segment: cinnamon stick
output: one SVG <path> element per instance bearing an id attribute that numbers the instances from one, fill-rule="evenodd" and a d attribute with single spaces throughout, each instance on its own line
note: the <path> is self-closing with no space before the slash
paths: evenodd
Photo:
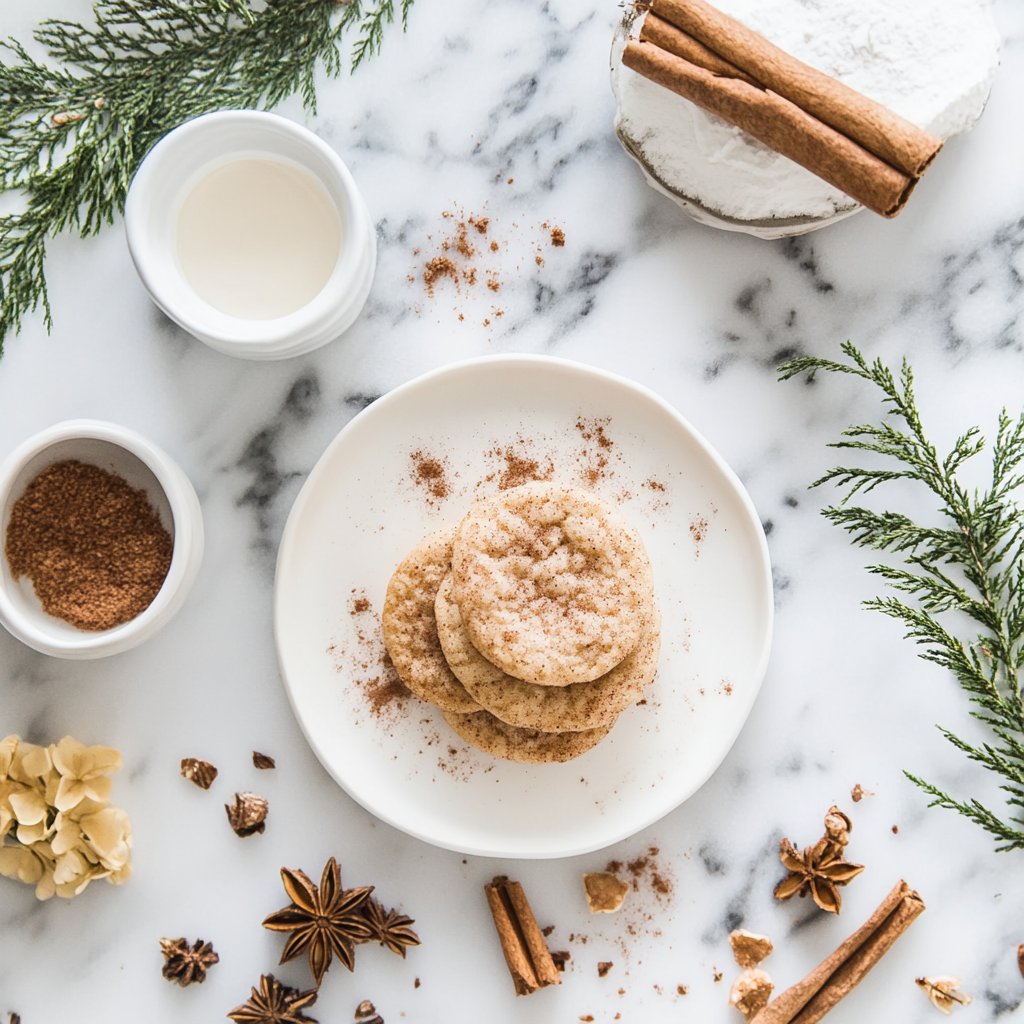
<path id="1" fill-rule="evenodd" d="M 496 876 L 484 889 L 509 971 L 512 977 L 517 995 L 531 994 L 542 987 L 561 984 L 559 972 L 535 919 L 521 884 L 510 880 L 505 876 Z"/>
<path id="2" fill-rule="evenodd" d="M 858 143 L 874 155 L 913 178 L 921 177 L 943 145 L 942 141 L 880 104 L 787 53 L 744 25 L 702 0 L 648 0 L 651 10 L 760 83 L 834 129 Z"/>
<path id="3" fill-rule="evenodd" d="M 769 89 L 761 89 L 742 80 L 717 75 L 650 42 L 630 40 L 623 53 L 623 62 L 626 66 L 736 125 L 778 152 L 803 166 L 875 212 L 889 218 L 896 216 L 906 203 L 918 180 L 897 170 L 855 142 Z"/>
<path id="4" fill-rule="evenodd" d="M 717 75 L 742 80 L 763 89 L 763 85 L 749 76 L 738 67 L 723 58 L 690 35 L 650 11 L 644 19 L 639 37 L 641 41 L 650 42 L 676 56 L 684 59 Z"/>
<path id="5" fill-rule="evenodd" d="M 753 1024 L 815 1024 L 855 987 L 925 908 L 920 896 L 901 880 L 863 926 L 854 933 L 804 979 L 781 994 L 753 1019 Z"/>

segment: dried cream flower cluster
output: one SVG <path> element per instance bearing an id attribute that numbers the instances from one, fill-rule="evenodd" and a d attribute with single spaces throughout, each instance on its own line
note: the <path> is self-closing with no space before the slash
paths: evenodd
<path id="1" fill-rule="evenodd" d="M 68 899 L 80 894 L 93 879 L 105 878 L 119 885 L 131 875 L 131 831 L 128 813 L 108 806 L 112 783 L 109 776 L 123 765 L 118 751 L 102 746 L 85 746 L 69 736 L 47 747 L 22 742 L 16 735 L 0 740 L 0 874 L 36 886 L 36 897 L 44 901 L 55 894 Z"/>

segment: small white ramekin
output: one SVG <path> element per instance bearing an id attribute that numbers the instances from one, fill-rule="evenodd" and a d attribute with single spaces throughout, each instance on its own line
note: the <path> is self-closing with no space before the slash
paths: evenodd
<path id="1" fill-rule="evenodd" d="M 211 113 L 188 121 L 166 135 L 148 154 L 133 179 L 126 202 L 125 219 L 129 249 L 143 283 L 159 308 L 186 330 L 219 352 L 248 359 L 282 359 L 310 352 L 342 334 L 358 317 L 372 285 L 376 261 L 375 229 L 352 176 L 339 156 L 312 132 L 283 117 L 265 112 L 245 110 Z M 321 292 L 301 309 L 284 317 L 260 320 L 243 319 L 225 314 L 199 297 L 186 280 L 177 257 L 177 221 L 183 203 L 196 184 L 215 168 L 240 159 L 268 159 L 287 163 L 310 172 L 323 184 L 337 208 L 341 230 L 341 249 L 335 269 Z"/>
<path id="2" fill-rule="evenodd" d="M 28 578 L 13 579 L 6 556 L 0 554 L 0 621 L 15 637 L 39 652 L 66 659 L 94 659 L 126 651 L 146 641 L 165 625 L 180 609 L 198 572 L 203 557 L 204 537 L 202 514 L 194 488 L 184 472 L 163 451 L 132 430 L 110 423 L 84 419 L 62 422 L 30 438 L 13 451 L 0 467 L 0 548 L 5 548 L 12 506 L 23 495 L 29 483 L 50 464 L 72 458 L 118 474 L 134 487 L 144 489 L 174 541 L 169 571 L 153 602 L 139 616 L 120 626 L 101 632 L 85 632 L 44 612 Z"/>

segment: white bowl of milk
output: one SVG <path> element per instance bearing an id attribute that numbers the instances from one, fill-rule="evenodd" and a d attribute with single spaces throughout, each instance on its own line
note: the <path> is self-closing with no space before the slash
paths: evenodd
<path id="1" fill-rule="evenodd" d="M 285 118 L 259 111 L 225 111 L 197 117 L 169 133 L 149 152 L 131 183 L 125 209 L 127 239 L 135 267 L 152 298 L 168 316 L 203 342 L 224 353 L 249 359 L 279 359 L 307 353 L 341 335 L 358 317 L 372 285 L 376 258 L 375 230 L 348 168 L 331 148 L 310 131 Z"/>

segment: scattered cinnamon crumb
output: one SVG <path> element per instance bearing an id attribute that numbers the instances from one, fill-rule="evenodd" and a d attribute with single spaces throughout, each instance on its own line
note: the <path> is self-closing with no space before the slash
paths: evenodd
<path id="1" fill-rule="evenodd" d="M 490 250 L 493 252 L 497 252 L 499 248 L 497 241 L 492 241 L 490 244 Z"/>
<path id="2" fill-rule="evenodd" d="M 666 488 L 664 484 L 651 477 L 641 485 L 650 489 L 661 492 L 665 492 Z"/>
<path id="3" fill-rule="evenodd" d="M 697 551 L 697 555 L 699 558 L 699 544 L 706 538 L 709 525 L 707 519 L 702 516 L 695 519 L 690 523 L 689 530 L 694 540 Z"/>
<path id="4" fill-rule="evenodd" d="M 434 286 L 438 280 L 446 276 L 452 279 L 457 289 L 459 285 L 459 272 L 453 261 L 447 257 L 439 256 L 428 261 L 425 268 L 423 278 L 427 288 L 428 295 L 434 296 Z"/>
<path id="5" fill-rule="evenodd" d="M 597 966 L 597 972 L 600 978 L 606 977 L 613 966 L 613 962 L 609 961 L 600 961 Z"/>
<path id="6" fill-rule="evenodd" d="M 414 988 L 417 989 L 421 986 L 421 983 L 420 978 L 416 977 L 414 980 Z"/>
<path id="7" fill-rule="evenodd" d="M 684 996 L 688 994 L 688 990 L 687 986 L 681 984 L 677 986 L 677 995 Z"/>
<path id="8" fill-rule="evenodd" d="M 564 972 L 567 961 L 571 959 L 571 955 L 569 951 L 563 950 L 561 951 L 552 951 L 551 954 L 552 959 L 555 965 L 560 972 Z"/>
<path id="9" fill-rule="evenodd" d="M 494 292 L 498 292 L 501 286 L 500 281 L 495 277 L 489 277 L 487 283 L 487 288 Z"/>
<path id="10" fill-rule="evenodd" d="M 541 930 L 544 937 L 548 937 L 552 934 L 555 929 L 555 925 L 549 925 Z"/>
<path id="11" fill-rule="evenodd" d="M 556 247 L 563 247 L 565 244 L 565 232 L 559 227 L 553 227 L 551 230 L 551 244 Z"/>
<path id="12" fill-rule="evenodd" d="M 446 477 L 446 467 L 443 461 L 426 453 L 421 449 L 409 455 L 414 465 L 414 479 L 417 485 L 423 485 L 432 496 L 439 499 L 445 499 L 450 492 Z"/>
<path id="13" fill-rule="evenodd" d="M 354 600 L 350 614 L 354 615 L 364 613 L 370 611 L 371 605 L 368 599 L 364 597 Z"/>
<path id="14" fill-rule="evenodd" d="M 507 179 L 507 183 L 510 185 L 513 184 L 514 179 L 510 177 L 510 178 Z"/>
<path id="15" fill-rule="evenodd" d="M 469 224 L 475 227 L 480 234 L 486 234 L 487 232 L 489 222 L 489 218 L 486 217 L 478 218 L 471 216 L 468 221 Z"/>
<path id="16" fill-rule="evenodd" d="M 716 983 L 721 982 L 723 976 L 722 972 L 718 971 L 717 968 L 713 967 L 713 981 Z"/>
<path id="17" fill-rule="evenodd" d="M 545 262 L 543 258 L 538 254 L 535 258 L 536 266 L 542 266 Z"/>
<path id="18" fill-rule="evenodd" d="M 593 1015 L 587 1015 L 579 1016 L 579 1020 L 585 1022 L 590 1022 L 594 1021 Z M 510 181 L 511 184 L 511 178 Z"/>
<path id="19" fill-rule="evenodd" d="M 899 828 L 898 830 L 898 826 L 894 824 L 892 827 L 892 833 L 894 834 L 898 834 Z"/>

